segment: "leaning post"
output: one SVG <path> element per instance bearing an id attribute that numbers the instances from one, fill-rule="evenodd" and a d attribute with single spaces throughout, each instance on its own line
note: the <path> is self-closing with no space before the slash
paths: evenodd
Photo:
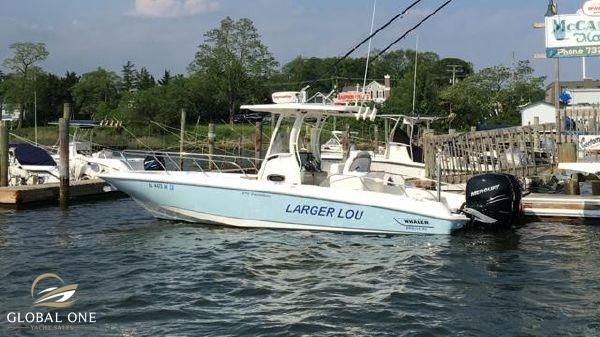
<path id="1" fill-rule="evenodd" d="M 8 159 L 8 132 L 7 121 L 1 121 L 0 124 L 0 187 L 4 187 L 8 186 L 8 168 L 9 164 Z"/>

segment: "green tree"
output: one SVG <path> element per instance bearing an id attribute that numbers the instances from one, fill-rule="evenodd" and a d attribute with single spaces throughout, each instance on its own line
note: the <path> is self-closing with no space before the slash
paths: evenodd
<path id="1" fill-rule="evenodd" d="M 172 78 L 170 71 L 166 70 L 165 69 L 163 76 L 158 82 L 159 85 L 163 86 L 167 85 L 171 82 Z"/>
<path id="2" fill-rule="evenodd" d="M 129 92 L 130 90 L 138 87 L 138 74 L 134 64 L 130 61 L 126 61 L 128 62 L 123 66 L 121 73 L 122 81 L 122 85 L 121 90 L 124 91 Z"/>
<path id="3" fill-rule="evenodd" d="M 28 100 L 26 93 L 27 88 L 35 90 L 35 88 L 32 88 L 30 82 L 34 81 L 32 77 L 32 68 L 34 68 L 36 63 L 43 61 L 48 57 L 49 53 L 44 43 L 21 42 L 12 44 L 9 48 L 13 50 L 13 56 L 4 60 L 3 65 L 18 75 L 18 78 L 14 79 L 20 83 L 13 83 L 19 87 L 22 93 L 19 95 L 13 95 L 12 99 L 18 99 L 18 101 L 12 102 L 20 105 L 21 113 L 18 124 L 19 129 L 21 127 L 23 120 L 33 101 L 33 93 Z"/>
<path id="4" fill-rule="evenodd" d="M 458 127 L 465 129 L 479 122 L 487 122 L 519 125 L 519 110 L 522 105 L 543 100 L 544 96 L 543 84 L 544 78 L 533 76 L 533 70 L 530 66 L 528 61 L 520 61 L 512 68 L 504 66 L 496 66 L 483 69 L 452 86 L 445 88 L 440 94 L 441 104 L 457 114 Z"/>
<path id="5" fill-rule="evenodd" d="M 230 122 L 242 101 L 249 102 L 263 101 L 264 97 L 257 95 L 258 90 L 267 80 L 274 71 L 277 64 L 268 49 L 260 40 L 260 36 L 250 19 L 245 18 L 235 21 L 229 17 L 221 21 L 220 26 L 207 32 L 204 36 L 204 42 L 199 46 L 194 59 L 188 68 L 192 74 L 202 74 L 209 85 L 208 90 L 216 101 L 226 106 Z"/>
<path id="6" fill-rule="evenodd" d="M 83 74 L 78 83 L 71 88 L 71 91 L 77 111 L 93 118 L 98 117 L 103 117 L 110 114 L 110 111 L 118 106 L 119 98 L 118 89 L 120 85 L 119 78 L 114 72 L 110 72 L 99 67 L 97 70 Z"/>
<path id="7" fill-rule="evenodd" d="M 139 90 L 143 90 L 151 88 L 155 86 L 156 84 L 154 77 L 151 75 L 145 67 L 142 67 L 139 72 L 137 78 L 138 88 Z"/>

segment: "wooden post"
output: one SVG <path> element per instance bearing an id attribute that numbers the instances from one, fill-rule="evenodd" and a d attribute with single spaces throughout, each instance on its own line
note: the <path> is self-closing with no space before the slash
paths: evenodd
<path id="1" fill-rule="evenodd" d="M 386 118 L 384 121 L 384 134 L 386 149 L 387 147 L 387 145 L 391 139 L 391 135 L 389 133 L 389 119 Z"/>
<path id="2" fill-rule="evenodd" d="M 345 130 L 342 135 L 342 144 L 343 162 L 345 163 L 349 156 L 350 148 L 349 134 L 350 126 L 349 124 L 345 124 Z"/>
<path id="3" fill-rule="evenodd" d="M 262 149 L 262 123 L 260 122 L 256 122 L 255 127 L 255 138 L 254 136 L 255 142 L 255 153 L 256 165 L 258 166 L 259 163 L 263 156 Z"/>
<path id="4" fill-rule="evenodd" d="M 69 199 L 69 152 L 69 120 L 64 118 L 59 118 L 59 155 L 60 159 L 59 172 L 60 181 L 59 194 L 59 202 L 61 207 L 67 207 Z M 65 110 L 64 115 L 67 115 L 67 105 L 65 105 Z"/>
<path id="5" fill-rule="evenodd" d="M 376 123 L 374 126 L 374 142 L 373 147 L 374 153 L 378 153 L 379 148 L 378 143 L 379 142 L 378 137 L 378 126 Z"/>
<path id="6" fill-rule="evenodd" d="M 184 155 L 183 157 L 184 149 L 185 130 L 186 122 L 186 110 L 181 108 L 180 134 L 180 170 L 183 171 L 184 167 L 183 168 L 184 162 Z"/>
<path id="7" fill-rule="evenodd" d="M 8 186 L 8 168 L 9 164 L 8 157 L 8 132 L 7 121 L 1 121 L 0 124 L 0 187 Z"/>
<path id="8" fill-rule="evenodd" d="M 208 136 L 209 156 L 209 170 L 213 170 L 214 168 L 213 158 L 214 152 L 216 135 L 215 130 L 215 126 L 213 123 L 209 123 L 208 128 Z"/>
<path id="9" fill-rule="evenodd" d="M 435 176 L 435 169 L 436 161 L 435 148 L 432 143 L 432 139 L 433 133 L 430 129 L 423 133 L 423 142 L 425 169 L 426 177 L 430 178 Z"/>

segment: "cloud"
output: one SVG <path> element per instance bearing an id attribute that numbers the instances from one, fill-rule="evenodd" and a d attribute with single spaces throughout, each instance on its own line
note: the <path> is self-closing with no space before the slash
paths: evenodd
<path id="1" fill-rule="evenodd" d="M 213 0 L 135 0 L 135 8 L 134 15 L 139 17 L 160 18 L 173 18 L 187 16 L 191 16 L 213 11 L 218 9 L 219 3 Z"/>

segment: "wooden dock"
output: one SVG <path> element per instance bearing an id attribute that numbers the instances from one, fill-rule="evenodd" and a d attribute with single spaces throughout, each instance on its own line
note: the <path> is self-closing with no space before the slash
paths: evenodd
<path id="1" fill-rule="evenodd" d="M 523 198 L 524 211 L 525 215 L 537 218 L 544 219 L 556 218 L 568 220 L 583 220 L 591 224 L 600 224 L 600 196 L 563 195 L 561 194 L 530 194 Z"/>
<path id="2" fill-rule="evenodd" d="M 52 204 L 58 202 L 59 196 L 59 183 L 52 184 L 32 185 L 0 187 L 0 205 L 18 206 L 32 204 Z M 123 195 L 117 191 L 113 191 L 107 183 L 98 179 L 96 180 L 90 180 L 70 182 L 70 199 L 78 199 L 86 197 L 103 197 L 112 195 L 117 196 Z"/>

